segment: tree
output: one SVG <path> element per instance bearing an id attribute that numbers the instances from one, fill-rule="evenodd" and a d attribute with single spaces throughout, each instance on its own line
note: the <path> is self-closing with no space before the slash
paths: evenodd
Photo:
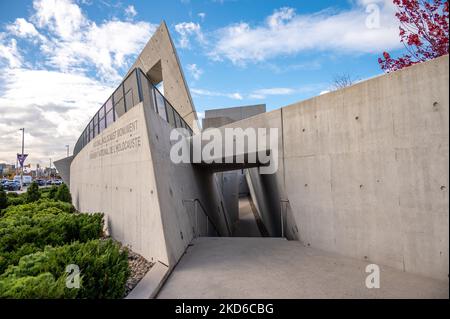
<path id="1" fill-rule="evenodd" d="M 1 210 L 7 207 L 7 197 L 6 193 L 1 185 L 0 186 L 0 210 Z"/>
<path id="2" fill-rule="evenodd" d="M 40 199 L 41 195 L 38 185 L 35 181 L 33 181 L 28 188 L 26 194 L 26 200 L 28 203 L 36 201 Z"/>
<path id="3" fill-rule="evenodd" d="M 71 195 L 69 190 L 66 184 L 61 184 L 58 188 L 57 193 L 56 191 L 55 199 L 61 201 L 71 203 L 72 201 Z"/>
<path id="4" fill-rule="evenodd" d="M 395 14 L 400 23 L 399 31 L 400 41 L 405 47 L 407 53 L 397 59 L 392 58 L 388 52 L 383 52 L 383 57 L 378 58 L 378 62 L 383 70 L 388 73 L 394 71 L 450 53 L 449 52 L 449 0 L 393 0 L 394 4 L 398 7 L 398 12 Z"/>
<path id="5" fill-rule="evenodd" d="M 344 88 L 353 85 L 353 81 L 350 76 L 350 75 L 346 73 L 344 74 L 336 75 L 333 80 L 333 84 L 332 85 L 335 90 L 343 89 Z"/>

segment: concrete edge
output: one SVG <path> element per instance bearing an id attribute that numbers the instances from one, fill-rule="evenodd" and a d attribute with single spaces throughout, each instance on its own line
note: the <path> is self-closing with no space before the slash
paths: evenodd
<path id="1" fill-rule="evenodd" d="M 169 267 L 158 260 L 150 269 L 147 273 L 139 282 L 136 286 L 124 299 L 153 299 L 157 294 L 167 278 L 169 274 Z"/>

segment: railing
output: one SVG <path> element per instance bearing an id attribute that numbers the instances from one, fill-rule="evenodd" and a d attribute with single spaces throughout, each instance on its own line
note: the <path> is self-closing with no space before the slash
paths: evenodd
<path id="1" fill-rule="evenodd" d="M 83 131 L 74 148 L 73 155 L 76 156 L 87 144 L 129 110 L 140 102 L 144 102 L 144 105 L 150 105 L 154 110 L 158 114 L 166 121 L 174 127 L 187 129 L 192 136 L 193 132 L 192 129 L 169 102 L 153 84 L 140 68 L 135 68 L 122 82 L 114 92 L 100 108 Z"/>
<path id="2" fill-rule="evenodd" d="M 280 214 L 281 232 L 281 237 L 285 237 L 285 225 L 287 217 L 287 206 L 290 204 L 289 199 L 286 199 L 280 198 Z M 284 210 L 283 208 L 284 205 Z"/>
<path id="3" fill-rule="evenodd" d="M 198 208 L 198 203 L 202 211 L 206 218 L 206 233 L 207 237 L 209 234 L 209 230 L 208 225 L 211 224 L 217 236 L 218 235 L 220 234 L 217 227 L 214 223 L 209 217 L 203 205 L 199 199 L 195 198 L 196 199 L 183 199 L 182 201 L 183 203 L 188 202 L 190 202 L 194 204 L 195 224 L 194 238 L 198 238 L 200 233 L 199 228 L 200 224 L 199 221 L 197 211 L 198 213 L 197 206 Z"/>

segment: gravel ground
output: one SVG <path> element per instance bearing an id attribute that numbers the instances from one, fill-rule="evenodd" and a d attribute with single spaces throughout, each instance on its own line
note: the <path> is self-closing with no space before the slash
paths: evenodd
<path id="1" fill-rule="evenodd" d="M 145 275 L 149 270 L 153 264 L 140 255 L 128 249 L 128 260 L 131 274 L 126 283 L 126 287 L 125 296 L 129 294 L 131 291 Z"/>

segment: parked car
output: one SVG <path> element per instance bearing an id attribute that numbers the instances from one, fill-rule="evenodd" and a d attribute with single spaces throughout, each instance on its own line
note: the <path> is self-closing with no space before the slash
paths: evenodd
<path id="1" fill-rule="evenodd" d="M 36 179 L 35 181 L 38 185 L 39 186 L 44 186 L 46 185 L 46 181 L 42 179 Z"/>
<path id="2" fill-rule="evenodd" d="M 20 182 L 19 182 L 12 180 L 4 184 L 4 188 L 9 191 L 17 191 L 21 189 L 21 187 Z"/>
<path id="3" fill-rule="evenodd" d="M 64 182 L 62 180 L 58 179 L 57 179 L 53 181 L 53 185 L 60 185 Z"/>
<path id="4" fill-rule="evenodd" d="M 32 177 L 28 175 L 23 175 L 23 185 L 26 185 L 24 186 L 31 184 L 32 180 Z M 14 177 L 14 181 L 18 182 L 20 185 L 21 180 L 21 176 L 19 175 L 15 175 Z"/>

